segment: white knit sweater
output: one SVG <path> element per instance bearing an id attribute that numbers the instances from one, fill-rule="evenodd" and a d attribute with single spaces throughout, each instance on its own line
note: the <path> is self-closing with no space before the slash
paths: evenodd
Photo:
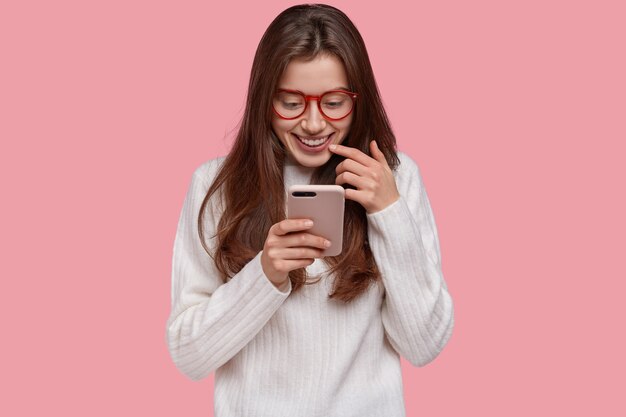
<path id="1" fill-rule="evenodd" d="M 333 276 L 325 275 L 326 265 L 318 259 L 306 269 L 310 275 L 324 274 L 318 284 L 306 285 L 292 294 L 290 281 L 281 292 L 264 274 L 260 261 L 261 251 L 226 284 L 222 284 L 214 263 L 201 246 L 197 231 L 197 217 L 200 205 L 224 157 L 207 161 L 195 169 L 183 206 L 174 243 L 172 268 L 171 311 L 166 328 L 166 338 L 170 354 L 177 368 L 192 380 L 201 380 L 215 370 L 214 401 L 215 417 L 405 417 L 400 354 L 415 366 L 424 366 L 438 356 L 450 338 L 454 323 L 452 301 L 442 274 L 438 235 L 434 218 L 418 166 L 408 155 L 398 152 L 401 163 L 394 175 L 401 198 L 381 211 L 367 215 L 369 244 L 383 278 L 379 285 L 372 285 L 369 290 L 350 304 L 328 299 Z M 295 184 L 308 184 L 313 170 L 288 160 L 284 173 L 285 187 Z M 223 209 L 210 204 L 213 216 L 205 215 L 207 242 L 211 250 L 215 250 L 216 238 L 211 240 Z"/>

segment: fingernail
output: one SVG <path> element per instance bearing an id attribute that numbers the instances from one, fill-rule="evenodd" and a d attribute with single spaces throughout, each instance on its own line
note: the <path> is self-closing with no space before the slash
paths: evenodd
<path id="1" fill-rule="evenodd" d="M 324 246 L 328 248 L 329 246 L 330 248 L 331 242 L 327 240 L 326 240 L 324 242 Z"/>
<path id="2" fill-rule="evenodd" d="M 330 150 L 334 150 L 336 149 L 336 145 L 334 144 L 330 144 L 332 145 L 329 145 Z"/>
<path id="3" fill-rule="evenodd" d="M 313 221 L 309 220 L 305 221 L 305 226 L 309 227 L 313 226 Z"/>

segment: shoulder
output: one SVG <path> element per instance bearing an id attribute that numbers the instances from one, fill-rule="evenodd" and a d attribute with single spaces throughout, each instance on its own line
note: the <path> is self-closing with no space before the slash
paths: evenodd
<path id="1" fill-rule="evenodd" d="M 219 156 L 212 159 L 207 160 L 199 165 L 194 169 L 193 175 L 194 179 L 202 182 L 204 186 L 208 189 L 217 175 L 223 163 L 227 156 Z"/>
<path id="2" fill-rule="evenodd" d="M 400 172 L 404 173 L 414 171 L 419 171 L 418 165 L 412 157 L 402 151 L 398 150 L 397 155 L 400 161 L 400 163 L 397 169 L 399 173 Z"/>
<path id="3" fill-rule="evenodd" d="M 188 193 L 194 201 L 202 201 L 205 199 L 209 189 L 218 174 L 226 156 L 220 156 L 205 161 L 195 167 L 192 175 Z M 222 194 L 221 190 L 218 190 L 217 195 L 213 195 L 208 202 L 210 210 L 214 211 L 222 207 Z"/>
<path id="4" fill-rule="evenodd" d="M 396 179 L 398 187 L 403 187 L 402 188 L 421 183 L 421 175 L 419 165 L 412 157 L 405 153 L 398 150 L 397 155 L 400 162 L 394 171 L 394 175 Z"/>

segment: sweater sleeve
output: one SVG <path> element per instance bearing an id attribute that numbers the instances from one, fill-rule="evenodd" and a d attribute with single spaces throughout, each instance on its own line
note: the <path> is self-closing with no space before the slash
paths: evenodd
<path id="1" fill-rule="evenodd" d="M 213 159 L 197 168 L 192 177 L 183 205 L 179 220 L 173 248 L 171 287 L 171 310 L 166 326 L 166 341 L 171 358 L 178 369 L 192 380 L 201 380 L 235 356 L 265 325 L 291 292 L 291 281 L 279 289 L 264 274 L 260 261 L 261 251 L 226 283 L 223 282 L 213 260 L 202 247 L 197 228 L 199 210 L 210 183 L 207 179 L 215 170 Z M 207 205 L 209 212 L 205 213 L 204 233 L 207 244 L 213 254 L 217 239 L 213 237 L 219 219 L 214 197 L 216 192 Z"/>
<path id="2" fill-rule="evenodd" d="M 436 358 L 450 339 L 454 324 L 453 303 L 442 274 L 438 234 L 431 206 L 417 164 L 405 154 L 401 154 L 401 164 L 395 177 L 401 198 L 384 209 L 367 215 L 370 246 L 382 276 L 385 292 L 381 313 L 386 335 L 393 348 L 415 366 L 424 366 Z"/>

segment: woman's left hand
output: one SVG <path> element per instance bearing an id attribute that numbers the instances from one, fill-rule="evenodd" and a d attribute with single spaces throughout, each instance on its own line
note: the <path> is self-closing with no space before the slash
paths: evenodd
<path id="1" fill-rule="evenodd" d="M 339 185 L 346 183 L 356 186 L 357 191 L 349 188 L 345 190 L 345 198 L 356 201 L 363 206 L 368 214 L 374 213 L 382 210 L 398 200 L 400 196 L 391 170 L 383 154 L 373 140 L 369 146 L 374 159 L 355 148 L 338 145 L 333 149 L 328 148 L 332 152 L 347 158 L 336 166 L 337 175 L 335 183 Z"/>

